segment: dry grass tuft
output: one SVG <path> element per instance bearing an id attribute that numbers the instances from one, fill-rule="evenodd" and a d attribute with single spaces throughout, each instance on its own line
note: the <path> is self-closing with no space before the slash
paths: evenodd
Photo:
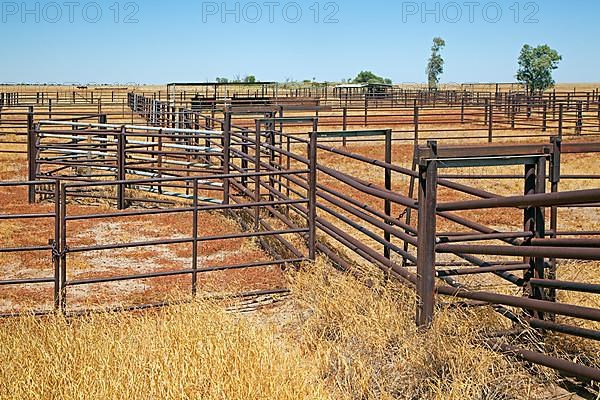
<path id="1" fill-rule="evenodd" d="M 428 332 L 419 331 L 413 323 L 415 298 L 412 291 L 392 283 L 384 284 L 374 275 L 362 280 L 336 271 L 322 260 L 288 276 L 294 297 L 282 306 L 247 317 L 226 313 L 222 303 L 200 302 L 141 313 L 102 314 L 71 320 L 55 317 L 40 319 L 29 317 L 0 321 L 0 398 L 89 398 L 178 399 L 182 398 L 227 399 L 540 399 L 555 376 L 535 377 L 518 363 L 487 348 L 481 339 L 487 330 L 507 328 L 504 321 L 489 309 L 465 310 L 439 308 L 435 324 Z"/>
<path id="2" fill-rule="evenodd" d="M 509 360 L 481 344 L 482 328 L 500 324 L 491 310 L 468 311 L 454 310 L 438 310 L 434 327 L 426 332 L 420 332 L 414 325 L 414 307 L 416 299 L 412 290 L 391 284 L 384 286 L 373 284 L 375 280 L 369 279 L 366 284 L 347 275 L 335 272 L 321 261 L 311 272 L 301 272 L 294 277 L 293 287 L 303 312 L 298 315 L 299 330 L 298 341 L 319 359 L 320 375 L 333 388 L 337 396 L 348 399 L 500 399 L 535 398 L 540 394 L 540 382 L 531 377 L 519 364 Z"/>
<path id="3" fill-rule="evenodd" d="M 600 369 L 600 342 L 594 340 L 579 338 L 574 336 L 558 334 L 549 334 L 546 343 L 549 350 L 565 358 L 587 365 Z M 595 284 L 600 284 L 600 277 L 599 270 L 600 263 L 592 261 L 581 262 L 575 261 L 566 261 L 558 264 L 558 279 L 563 280 L 577 282 L 583 282 Z M 558 290 L 558 302 L 594 308 L 600 308 L 600 296 L 593 294 Z M 556 316 L 557 322 L 593 330 L 600 331 L 600 322 L 586 320 L 563 316 Z"/>
<path id="4" fill-rule="evenodd" d="M 129 314 L 110 314 L 93 316 L 73 321 L 67 321 L 59 317 L 44 319 L 25 318 L 2 322 L 0 326 L 0 356 L 3 361 L 0 365 L 0 398 L 13 399 L 192 399 L 322 399 L 328 397 L 315 379 L 314 369 L 299 350 L 277 341 L 272 328 L 253 325 L 247 320 L 228 315 L 214 304 L 202 302 L 139 315 Z"/>

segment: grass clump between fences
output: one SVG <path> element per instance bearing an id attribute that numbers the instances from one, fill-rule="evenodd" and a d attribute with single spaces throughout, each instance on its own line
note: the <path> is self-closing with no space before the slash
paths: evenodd
<path id="1" fill-rule="evenodd" d="M 473 311 L 439 309 L 433 328 L 420 332 L 413 323 L 415 298 L 412 291 L 394 284 L 384 284 L 375 275 L 365 280 L 335 271 L 321 259 L 316 264 L 289 274 L 293 296 L 280 307 L 248 317 L 226 312 L 222 304 L 203 300 L 144 313 L 108 313 L 67 320 L 59 316 L 43 318 L 26 317 L 0 321 L 0 398 L 40 398 L 233 399 L 501 399 L 540 398 L 544 377 L 533 377 L 519 364 L 487 348 L 481 340 L 484 329 L 501 328 L 503 323 L 488 309 Z"/>

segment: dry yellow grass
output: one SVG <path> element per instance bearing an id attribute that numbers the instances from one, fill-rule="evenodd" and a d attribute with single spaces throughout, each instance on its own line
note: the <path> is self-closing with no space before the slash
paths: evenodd
<path id="1" fill-rule="evenodd" d="M 397 285 L 382 285 L 370 276 L 366 282 L 332 271 L 331 267 L 320 263 L 307 272 L 302 272 L 294 277 L 292 286 L 300 305 L 298 340 L 318 357 L 321 377 L 327 381 L 340 398 L 357 399 L 497 399 L 538 398 L 541 394 L 541 380 L 532 377 L 521 367 L 489 349 L 481 341 L 485 329 L 501 328 L 505 323 L 489 309 L 474 311 L 438 309 L 434 326 L 428 332 L 419 331 L 414 324 L 415 295 L 411 290 Z"/>
<path id="2" fill-rule="evenodd" d="M 328 397 L 321 384 L 315 379 L 316 375 L 307 355 L 277 339 L 271 327 L 261 327 L 227 314 L 214 304 L 202 302 L 139 315 L 127 314 L 105 314 L 69 321 L 56 316 L 45 319 L 25 318 L 3 322 L 0 326 L 0 354 L 3 361 L 0 367 L 0 398 L 7 399 L 247 399 L 322 399 Z"/>
<path id="3" fill-rule="evenodd" d="M 295 297 L 283 307 L 249 318 L 227 313 L 216 303 L 200 302 L 139 314 L 103 314 L 67 321 L 60 317 L 37 319 L 30 317 L 3 321 L 0 325 L 0 399 L 85 399 L 89 398 L 174 399 L 186 398 L 219 399 L 519 399 L 542 398 L 544 381 L 528 374 L 524 368 L 487 348 L 481 342 L 483 319 L 496 326 L 502 323 L 489 309 L 479 310 L 477 316 L 458 310 L 440 310 L 433 329 L 422 333 L 413 326 L 414 296 L 411 291 L 394 285 L 381 286 L 372 277 L 369 284 L 336 271 L 322 261 L 290 276 Z"/>

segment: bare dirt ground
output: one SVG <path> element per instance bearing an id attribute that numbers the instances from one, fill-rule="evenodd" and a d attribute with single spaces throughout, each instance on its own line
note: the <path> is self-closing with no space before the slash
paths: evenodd
<path id="1" fill-rule="evenodd" d="M 116 274 L 149 271 L 148 264 L 169 268 L 189 266 L 191 256 L 189 246 L 168 245 L 153 251 L 136 249 L 115 251 L 108 255 L 98 252 L 73 256 L 71 261 L 73 277 L 80 278 L 96 277 L 111 270 Z M 185 215 L 144 218 L 131 218 L 92 224 L 81 223 L 73 224 L 73 232 L 77 232 L 74 244 L 90 245 L 113 242 L 121 237 L 127 239 L 133 231 L 138 240 L 184 236 Z M 479 137 L 467 139 L 470 144 L 487 142 L 487 129 L 483 123 L 483 117 L 476 109 L 468 119 L 477 121 L 456 125 L 456 110 L 428 109 L 421 115 L 420 138 L 422 142 L 429 138 L 435 138 L 444 144 L 464 143 L 465 139 L 455 137 Z M 411 169 L 413 147 L 412 116 L 399 114 L 391 117 L 389 110 L 370 110 L 369 126 L 357 125 L 354 129 L 375 129 L 395 125 L 393 153 L 393 163 Z M 90 286 L 73 291 L 72 297 L 77 303 L 92 289 L 99 289 L 97 293 L 104 293 L 97 299 L 107 299 L 119 292 L 125 300 L 139 299 L 155 291 L 153 285 L 160 284 L 161 278 L 133 283 Z M 383 187 L 383 169 L 357 162 L 323 151 L 319 156 L 319 161 L 340 171 Z M 521 129 L 513 131 L 506 125 L 497 124 L 496 142 L 547 142 L 556 130 L 553 121 L 545 133 L 538 129 Z M 596 229 L 600 222 L 595 208 L 561 210 L 558 229 Z M 498 213 L 475 211 L 468 214 L 470 218 L 499 230 L 519 230 L 520 211 L 511 209 Z M 462 183 L 503 195 L 521 194 L 523 181 L 518 180 L 459 180 Z M 563 173 L 595 172 L 594 154 L 574 156 L 565 155 L 563 159 Z M 42 277 L 48 270 L 49 262 L 37 256 L 25 268 L 26 261 L 12 261 L 10 272 L 21 278 L 38 270 L 33 276 Z M 375 208 L 382 208 L 381 200 L 373 199 L 325 175 L 319 177 L 322 182 Z M 24 160 L 12 155 L 2 155 L 8 158 L 3 162 L 2 179 L 15 180 L 24 178 Z M 383 159 L 383 143 L 348 142 L 347 150 L 374 159 Z M 234 251 L 245 243 L 231 241 L 207 248 L 206 263 L 213 259 L 224 262 L 226 253 Z M 201 219 L 201 232 L 217 226 L 226 230 L 237 229 L 228 219 L 218 215 L 211 215 Z M 19 227 L 3 221 L 5 235 L 13 245 L 24 244 L 29 231 L 24 228 L 19 238 Z M 106 112 L 112 113 L 110 123 L 143 122 L 140 116 L 130 117 L 116 105 L 103 107 Z M 458 173 L 507 173 L 522 174 L 521 168 L 509 167 L 500 169 L 489 168 L 454 170 L 444 170 L 447 174 Z M 7 188 L 3 197 L 8 210 L 18 211 L 24 202 L 24 190 L 11 193 Z M 394 172 L 392 188 L 407 195 L 410 181 L 408 177 Z M 87 89 L 84 97 L 93 92 L 96 99 L 106 97 L 115 92 L 125 94 L 124 89 L 95 87 Z M 323 129 L 342 129 L 339 113 L 321 113 L 320 117 L 333 123 Z M 562 181 L 561 190 L 595 187 L 595 182 Z M 461 200 L 469 197 L 454 191 L 440 189 L 440 201 Z M 44 227 L 36 220 L 42 243 L 51 236 L 52 228 L 49 222 Z M 190 280 L 186 278 L 165 278 L 166 284 L 183 289 Z M 461 228 L 445 220 L 439 220 L 438 231 L 453 231 Z M 350 111 L 350 119 L 361 124 L 361 110 Z M 72 88 L 57 89 L 57 99 L 68 95 Z M 357 232 L 352 232 L 375 247 L 380 248 L 373 240 Z M 401 215 L 406 211 L 401 207 L 393 205 L 392 215 Z M 160 87 L 136 87 L 138 91 L 160 90 Z M 30 93 L 51 88 L 30 86 Z M 592 140 L 593 136 L 583 136 L 567 140 Z M 93 111 L 96 106 L 81 104 L 82 109 Z M 97 268 L 89 265 L 92 258 L 98 260 Z M 73 208 L 73 212 L 86 212 L 85 207 Z M 292 131 L 305 132 L 308 127 L 298 127 Z M 251 125 L 250 120 L 241 119 L 238 123 Z M 248 252 L 249 260 L 259 255 L 255 253 Z M 131 297 L 123 287 L 132 287 Z M 45 265 L 46 271 L 39 271 L 39 265 Z M 307 113 L 289 113 L 291 117 Z M 46 106 L 39 106 L 36 111 L 43 111 Z M 334 223 L 341 224 L 330 216 L 326 215 Z M 155 282 L 148 290 L 149 281 Z M 575 86 L 581 91 L 587 87 Z M 349 218 L 360 223 L 354 216 Z M 103 287 L 114 285 L 113 289 Z"/>
<path id="2" fill-rule="evenodd" d="M 186 269 L 191 268 L 191 244 L 139 248 L 79 253 L 68 256 L 68 279 L 84 279 Z M 125 243 L 139 241 L 191 237 L 190 214 L 161 215 L 77 221 L 68 225 L 70 247 Z M 121 306 L 150 303 L 189 295 L 191 288 L 191 277 L 158 278 L 80 286 L 67 290 L 68 305 L 77 309 L 83 306 Z M 199 292 L 209 294 L 272 289 L 285 287 L 286 282 L 280 268 L 276 267 L 258 268 L 205 273 L 199 275 Z M 256 261 L 268 261 L 269 257 L 251 239 L 232 239 L 203 243 L 199 248 L 199 268 L 224 265 L 234 265 Z M 2 247 L 43 246 L 54 236 L 54 219 L 0 220 L 0 239 Z M 0 262 L 3 266 L 1 279 L 49 278 L 53 276 L 53 266 L 50 251 L 44 252 L 0 253 Z M 3 287 L 0 312 L 14 312 L 28 307 L 50 309 L 52 304 L 52 284 Z M 28 205 L 26 188 L 0 188 L 0 202 L 4 214 L 18 214 L 53 212 L 54 203 Z M 236 222 L 219 213 L 201 213 L 199 217 L 199 232 L 203 237 L 240 232 Z M 25 179 L 25 161 L 13 155 L 0 155 L 0 180 L 16 181 Z M 72 204 L 67 207 L 68 215 L 102 213 L 101 207 Z"/>

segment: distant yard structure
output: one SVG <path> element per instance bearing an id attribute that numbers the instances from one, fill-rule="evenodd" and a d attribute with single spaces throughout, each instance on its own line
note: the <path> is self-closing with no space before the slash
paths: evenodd
<path id="1" fill-rule="evenodd" d="M 341 99 L 349 98 L 362 97 L 377 99 L 380 98 L 387 98 L 391 96 L 393 87 L 393 84 L 377 83 L 354 83 L 350 84 L 343 84 L 334 87 L 334 96 Z"/>

